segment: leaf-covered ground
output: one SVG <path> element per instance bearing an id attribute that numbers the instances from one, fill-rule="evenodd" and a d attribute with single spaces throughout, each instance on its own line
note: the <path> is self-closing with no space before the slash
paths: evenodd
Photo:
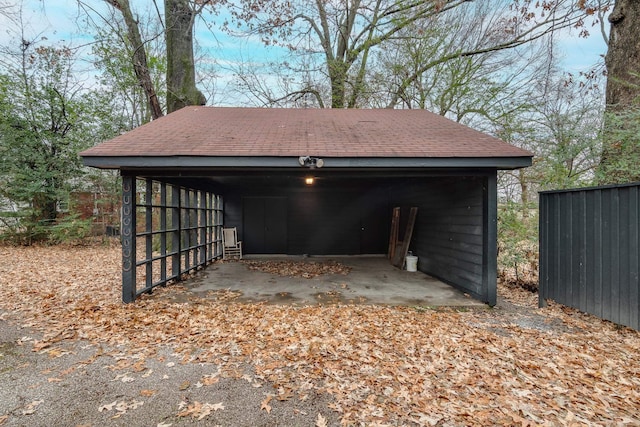
<path id="1" fill-rule="evenodd" d="M 241 262 L 247 266 L 251 270 L 260 271 L 285 277 L 297 277 L 309 279 L 325 274 L 339 274 L 346 275 L 350 272 L 351 268 L 341 263 L 332 260 L 320 262 L 312 261 L 308 262 L 279 260 L 242 260 Z"/>
<path id="2" fill-rule="evenodd" d="M 218 300 L 197 298 L 178 285 L 170 286 L 127 306 L 120 303 L 120 251 L 115 245 L 79 247 L 0 248 L 0 310 L 19 317 L 23 326 L 42 332 L 42 338 L 31 343 L 33 351 L 55 355 L 72 342 L 86 342 L 119 348 L 123 382 L 129 372 L 144 372 L 153 361 L 164 360 L 160 350 L 169 348 L 179 356 L 178 364 L 213 363 L 228 377 L 242 367 L 251 366 L 253 380 L 270 385 L 259 405 L 245 409 L 268 414 L 274 401 L 302 404 L 312 395 L 328 395 L 329 408 L 313 417 L 316 425 L 325 425 L 332 419 L 351 425 L 640 425 L 640 334 L 557 305 L 537 310 L 537 296 L 521 290 L 500 287 L 501 300 L 495 309 L 460 311 L 412 307 L 350 306 L 325 305 L 301 307 L 237 303 L 224 298 Z M 207 402 L 184 402 L 176 408 L 176 417 L 207 420 L 230 404 L 224 400 Z M 142 389 L 138 401 L 95 402 L 103 411 L 134 410 L 147 397 Z M 215 375 L 201 378 L 200 385 L 217 381 Z M 24 410 L 37 411 L 39 403 L 35 401 Z M 10 415 L 0 413 L 0 426 Z"/>

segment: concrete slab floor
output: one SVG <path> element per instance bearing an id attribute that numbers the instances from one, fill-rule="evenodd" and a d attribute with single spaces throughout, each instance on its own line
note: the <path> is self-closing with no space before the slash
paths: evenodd
<path id="1" fill-rule="evenodd" d="M 338 262 L 350 268 L 349 274 L 324 274 L 311 278 L 282 276 L 261 271 L 251 270 L 243 262 L 231 261 L 216 262 L 182 284 L 192 292 L 205 296 L 209 293 L 215 295 L 228 290 L 234 294 L 233 301 L 246 302 L 264 302 L 274 304 L 310 305 L 321 304 L 372 304 L 402 306 L 418 306 L 487 307 L 485 304 L 434 278 L 421 272 L 410 272 L 394 268 L 384 256 L 343 256 L 319 257 L 247 256 L 245 260 L 276 261 L 287 261 L 297 263 L 309 263 Z"/>

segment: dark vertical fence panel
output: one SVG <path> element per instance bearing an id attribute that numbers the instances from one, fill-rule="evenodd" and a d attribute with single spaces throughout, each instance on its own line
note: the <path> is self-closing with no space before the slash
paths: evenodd
<path id="1" fill-rule="evenodd" d="M 539 291 L 540 305 L 544 305 L 547 298 L 620 324 L 640 329 L 640 287 L 639 276 L 640 254 L 640 184 L 546 192 L 540 193 L 540 287 Z"/>
<path id="2" fill-rule="evenodd" d="M 631 191 L 630 196 L 630 201 L 628 222 L 630 226 L 628 234 L 630 238 L 629 255 L 629 296 L 628 301 L 630 302 L 629 309 L 629 325 L 640 325 L 640 309 L 637 307 L 640 306 L 640 221 L 640 187 L 636 187 L 636 191 Z M 634 311 L 633 307 L 633 301 L 637 301 L 638 305 Z M 637 286 L 632 286 L 634 282 Z"/>

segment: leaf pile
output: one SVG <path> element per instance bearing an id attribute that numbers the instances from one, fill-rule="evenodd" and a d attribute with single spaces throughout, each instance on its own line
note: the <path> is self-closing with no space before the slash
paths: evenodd
<path id="1" fill-rule="evenodd" d="M 127 306 L 120 303 L 120 255 L 117 248 L 100 247 L 78 248 L 0 248 L 0 308 L 20 312 L 25 325 L 44 331 L 44 340 L 33 343 L 34 349 L 55 350 L 58 342 L 78 338 L 120 346 L 133 356 L 123 362 L 133 368 L 142 353 L 151 358 L 162 344 L 181 354 L 183 363 L 213 362 L 219 365 L 222 372 L 230 372 L 242 364 L 252 364 L 256 376 L 273 385 L 274 399 L 306 401 L 311 391 L 329 393 L 335 398 L 329 409 L 337 412 L 345 425 L 640 425 L 640 334 L 554 304 L 542 310 L 521 306 L 517 308 L 539 318 L 539 322 L 528 326 L 521 322 L 522 314 L 493 310 L 461 311 L 355 305 L 299 307 L 223 302 L 191 296 L 188 302 L 172 302 L 174 292 L 186 292 L 181 286 L 170 286 Z M 196 418 L 224 407 L 224 403 L 194 403 L 182 407 L 180 415 Z M 508 290 L 512 293 L 523 292 L 509 304 L 531 303 L 532 294 L 519 290 Z M 249 410 L 268 411 L 271 399 Z M 320 415 L 316 425 L 324 425 Z"/>
<path id="2" fill-rule="evenodd" d="M 339 262 L 329 260 L 321 262 L 311 261 L 270 260 L 268 261 L 248 260 L 241 261 L 251 270 L 258 271 L 285 277 L 299 277 L 309 279 L 322 275 L 329 274 L 338 274 L 347 275 L 351 270 L 351 268 Z"/>

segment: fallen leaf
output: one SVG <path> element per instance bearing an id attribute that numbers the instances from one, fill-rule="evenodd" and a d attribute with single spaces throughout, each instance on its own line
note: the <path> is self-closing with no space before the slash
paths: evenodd
<path id="1" fill-rule="evenodd" d="M 145 370 L 146 368 L 145 361 L 143 360 L 141 360 L 132 365 L 132 369 L 136 372 L 141 372 Z"/>
<path id="2" fill-rule="evenodd" d="M 340 274 L 345 275 L 349 274 L 351 267 L 345 265 L 339 262 L 333 261 L 316 262 L 314 261 L 292 261 L 288 260 L 276 261 L 241 260 L 251 270 L 255 270 L 287 277 L 301 277 L 307 279 L 311 279 L 318 276 L 326 274 Z"/>
<path id="3" fill-rule="evenodd" d="M 0 426 L 5 424 L 9 417 L 8 415 L 2 415 L 4 416 L 0 416 Z"/>
<path id="4" fill-rule="evenodd" d="M 128 406 L 128 409 L 136 409 L 144 405 L 144 402 L 142 401 L 137 401 L 133 400 Z"/>
<path id="5" fill-rule="evenodd" d="M 189 388 L 190 387 L 190 383 L 189 381 L 185 381 L 179 386 L 179 390 L 182 391 L 183 391 Z"/>
<path id="6" fill-rule="evenodd" d="M 141 390 L 139 394 L 142 396 L 146 397 L 150 397 L 156 394 L 158 390 L 144 389 L 142 390 Z"/>
<path id="7" fill-rule="evenodd" d="M 211 406 L 214 411 L 220 410 L 224 410 L 225 408 L 222 402 L 221 402 L 211 405 Z"/>
<path id="8" fill-rule="evenodd" d="M 110 411 L 114 408 L 117 403 L 117 401 L 115 401 L 113 402 L 99 407 L 98 410 L 100 412 L 106 411 Z"/>
<path id="9" fill-rule="evenodd" d="M 207 385 L 207 386 L 212 385 L 218 382 L 220 378 L 217 376 L 204 376 L 201 380 L 202 384 Z"/>
<path id="10" fill-rule="evenodd" d="M 42 341 L 34 341 L 32 351 L 36 352 L 40 352 L 40 351 L 49 347 L 50 347 L 51 343 L 50 342 Z"/>
<path id="11" fill-rule="evenodd" d="M 327 422 L 325 418 L 319 413 L 318 412 L 318 417 L 317 415 L 315 426 L 318 427 L 327 427 Z"/>
<path id="12" fill-rule="evenodd" d="M 135 378 L 131 377 L 126 374 L 123 374 L 116 376 L 117 377 L 113 380 L 111 381 L 115 381 L 119 380 L 124 383 L 129 383 L 135 381 Z"/>
<path id="13" fill-rule="evenodd" d="M 48 354 L 50 358 L 56 358 L 60 357 L 65 354 L 67 354 L 67 352 L 65 352 L 57 348 L 56 349 L 52 349 L 47 351 L 47 355 Z"/>
<path id="14" fill-rule="evenodd" d="M 265 410 L 268 413 L 270 413 L 272 408 L 269 404 L 273 397 L 273 395 L 271 394 L 267 394 L 266 398 L 261 402 L 261 406 L 260 408 L 261 410 Z"/>
<path id="15" fill-rule="evenodd" d="M 130 402 L 124 401 L 115 401 L 109 404 L 104 405 L 99 407 L 98 411 L 101 412 L 116 410 L 117 414 L 110 418 L 117 418 L 128 411 L 130 409 L 136 409 L 145 403 L 142 401 L 131 400 Z"/>
<path id="16" fill-rule="evenodd" d="M 73 366 L 69 368 L 60 372 L 61 377 L 62 376 L 65 376 L 75 371 L 75 366 L 74 368 Z"/>
<path id="17" fill-rule="evenodd" d="M 186 405 L 186 408 L 179 412 L 176 416 L 183 417 L 190 416 L 199 420 L 201 420 L 205 418 L 213 412 L 224 409 L 224 406 L 221 402 L 216 404 L 202 403 L 196 401 L 194 403 Z M 186 403 L 182 402 L 179 408 L 183 408 Z"/>
<path id="18" fill-rule="evenodd" d="M 280 401 L 286 401 L 292 398 L 293 397 L 293 393 L 292 390 L 288 389 L 284 389 L 282 387 L 279 391 L 279 395 L 278 393 L 277 398 Z"/>
<path id="19" fill-rule="evenodd" d="M 33 401 L 26 406 L 22 411 L 23 416 L 24 415 L 29 415 L 33 414 L 38 406 L 42 403 L 43 403 L 43 400 L 35 400 L 37 401 Z"/>

